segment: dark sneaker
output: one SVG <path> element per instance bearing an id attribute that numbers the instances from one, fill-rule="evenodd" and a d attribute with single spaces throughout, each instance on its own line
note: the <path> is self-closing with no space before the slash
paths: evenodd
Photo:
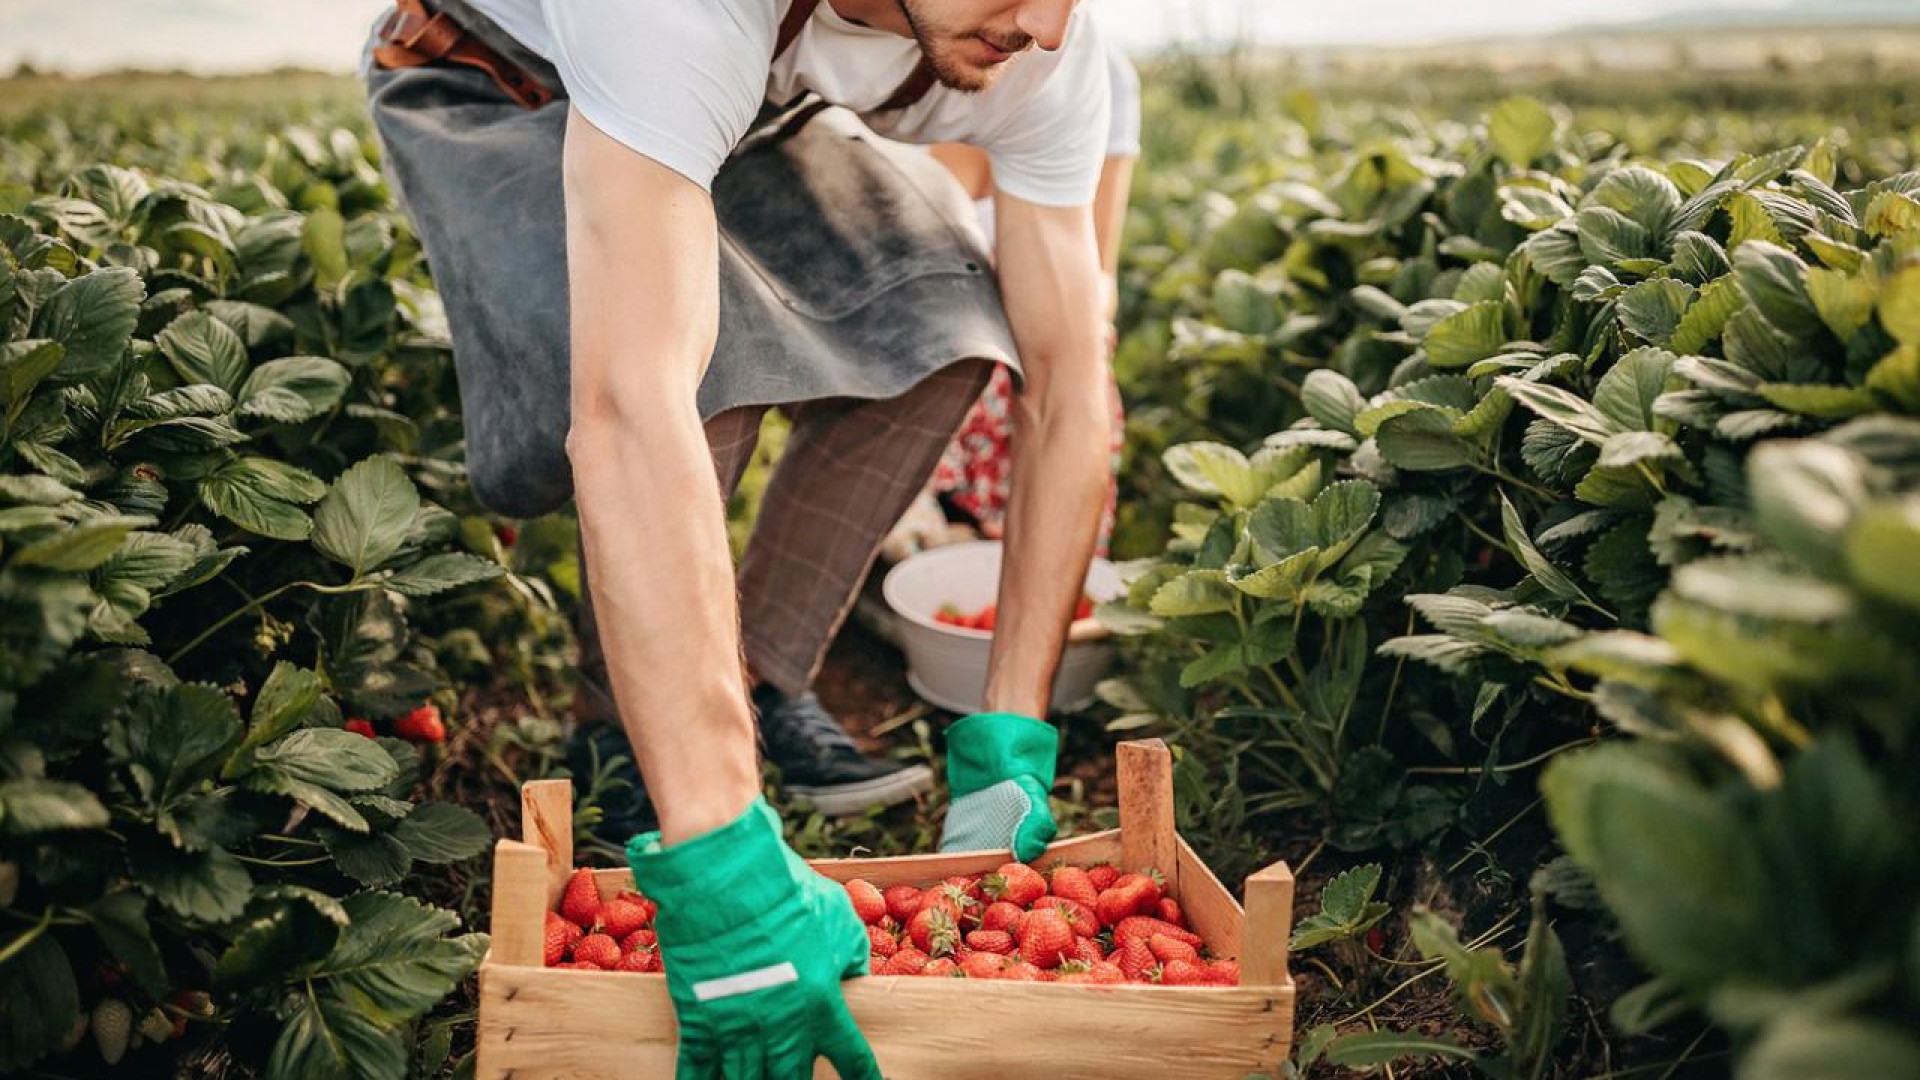
<path id="1" fill-rule="evenodd" d="M 934 778 L 930 769 L 921 765 L 909 765 L 866 756 L 811 692 L 790 698 L 768 684 L 754 689 L 753 700 L 768 759 L 779 767 L 785 791 L 828 816 L 856 815 L 876 806 L 891 806 L 932 790 Z"/>
<path id="2" fill-rule="evenodd" d="M 592 828 L 596 837 L 621 848 L 632 835 L 658 828 L 656 816 L 633 756 L 633 749 L 623 730 L 614 724 L 594 721 L 579 722 L 567 741 L 568 764 L 578 794 L 594 793 L 603 818 Z"/>

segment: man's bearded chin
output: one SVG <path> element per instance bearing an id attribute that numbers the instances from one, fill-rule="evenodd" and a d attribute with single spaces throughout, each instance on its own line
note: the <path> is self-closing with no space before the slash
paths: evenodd
<path id="1" fill-rule="evenodd" d="M 991 86 L 1005 64 L 983 65 L 969 58 L 968 54 L 979 31 L 963 31 L 940 24 L 921 12 L 919 0 L 895 0 L 899 9 L 911 28 L 916 41 L 939 83 L 947 88 L 966 93 L 980 92 Z M 992 42 L 995 46 L 1009 52 L 1019 52 L 1031 44 L 1031 38 L 1018 42 Z"/>

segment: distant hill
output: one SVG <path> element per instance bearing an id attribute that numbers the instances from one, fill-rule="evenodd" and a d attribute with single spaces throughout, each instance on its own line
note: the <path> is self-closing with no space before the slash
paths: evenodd
<path id="1" fill-rule="evenodd" d="M 1810 26 L 1920 25 L 1920 0 L 1795 0 L 1783 6 L 1767 8 L 1735 7 L 1701 7 L 1626 23 L 1586 24 L 1561 32 L 1565 35 L 1578 35 L 1720 29 L 1748 30 Z"/>

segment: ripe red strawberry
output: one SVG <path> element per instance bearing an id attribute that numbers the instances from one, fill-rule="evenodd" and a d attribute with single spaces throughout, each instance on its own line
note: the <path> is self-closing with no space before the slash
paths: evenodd
<path id="1" fill-rule="evenodd" d="M 1387 944 L 1384 931 L 1380 927 L 1376 926 L 1369 929 L 1365 938 L 1367 950 L 1377 955 L 1384 954 Z"/>
<path id="2" fill-rule="evenodd" d="M 1099 933 L 1101 927 L 1093 910 L 1077 901 L 1061 896 L 1047 896 L 1035 902 L 1034 910 L 1050 909 L 1059 911 L 1075 935 L 1081 937 L 1091 937 Z"/>
<path id="3" fill-rule="evenodd" d="M 1099 889 L 1095 888 L 1087 870 L 1067 864 L 1053 867 L 1048 883 L 1051 895 L 1072 900 L 1091 910 L 1097 901 Z"/>
<path id="4" fill-rule="evenodd" d="M 887 959 L 876 973 L 882 975 L 918 975 L 928 964 L 931 958 L 923 951 L 913 948 L 903 948 Z"/>
<path id="5" fill-rule="evenodd" d="M 1009 930 L 1023 918 L 1024 912 L 1016 905 L 1006 901 L 996 901 L 986 906 L 981 918 L 981 930 Z"/>
<path id="6" fill-rule="evenodd" d="M 405 714 L 394 723 L 394 732 L 400 738 L 411 742 L 436 744 L 444 742 L 446 735 L 445 727 L 438 707 L 429 702 Z"/>
<path id="7" fill-rule="evenodd" d="M 619 971 L 645 973 L 658 971 L 657 954 L 653 949 L 638 949 L 622 955 L 615 969 Z"/>
<path id="8" fill-rule="evenodd" d="M 1145 940 L 1138 938 L 1129 938 L 1117 941 L 1116 948 L 1111 958 L 1129 981 L 1138 981 L 1144 978 L 1147 971 L 1154 966 L 1155 960 Z"/>
<path id="9" fill-rule="evenodd" d="M 918 973 L 923 977 L 955 977 L 959 972 L 959 964 L 951 957 L 935 957 Z"/>
<path id="10" fill-rule="evenodd" d="M 594 933 L 584 936 L 574 947 L 572 957 L 576 962 L 590 962 L 601 968 L 610 970 L 617 967 L 621 955 L 618 943 L 610 936 L 600 933 Z"/>
<path id="11" fill-rule="evenodd" d="M 346 720 L 343 726 L 344 730 L 358 734 L 369 739 L 376 739 L 376 733 L 371 723 L 363 718 L 354 717 Z"/>
<path id="12" fill-rule="evenodd" d="M 899 950 L 899 945 L 893 936 L 875 926 L 867 926 L 867 931 L 870 943 L 871 954 L 885 959 L 892 956 Z"/>
<path id="13" fill-rule="evenodd" d="M 606 933 L 617 940 L 625 938 L 647 925 L 651 917 L 645 902 L 635 893 L 628 891 L 617 895 L 602 906 L 600 913 L 601 924 Z"/>
<path id="14" fill-rule="evenodd" d="M 1006 931 L 984 930 L 975 930 L 966 935 L 967 946 L 971 949 L 1004 955 L 1012 953 L 1015 947 L 1015 941 L 1012 935 Z"/>
<path id="15" fill-rule="evenodd" d="M 564 890 L 560 909 L 560 913 L 584 930 L 593 930 L 598 923 L 602 907 L 593 871 L 587 868 L 578 868 L 570 877 Z"/>
<path id="16" fill-rule="evenodd" d="M 1206 974 L 1209 982 L 1215 985 L 1228 986 L 1238 986 L 1241 978 L 1240 967 L 1237 960 L 1225 959 L 1211 962 L 1206 968 Z"/>
<path id="17" fill-rule="evenodd" d="M 960 932 L 954 914 L 945 907 L 937 904 L 922 910 L 909 921 L 907 933 L 914 947 L 930 956 L 948 954 L 960 940 Z"/>
<path id="18" fill-rule="evenodd" d="M 1030 913 L 1017 934 L 1020 954 L 1023 959 L 1042 969 L 1056 967 L 1073 947 L 1074 934 L 1066 919 L 1056 908 L 1037 908 Z"/>
<path id="19" fill-rule="evenodd" d="M 884 891 L 883 897 L 888 915 L 904 926 L 918 911 L 921 905 L 922 890 L 913 886 L 904 884 L 890 887 Z"/>
<path id="20" fill-rule="evenodd" d="M 1092 964 L 1088 971 L 1089 981 L 1096 984 L 1105 985 L 1113 985 L 1125 983 L 1127 979 L 1126 974 L 1115 964 L 1106 960 Z"/>
<path id="21" fill-rule="evenodd" d="M 863 879 L 853 879 L 845 882 L 845 887 L 856 913 L 864 923 L 871 925 L 875 924 L 888 914 L 887 904 L 881 891 L 870 882 Z"/>
<path id="22" fill-rule="evenodd" d="M 1163 934 L 1153 934 L 1148 939 L 1149 949 L 1155 957 L 1165 963 L 1178 959 L 1197 963 L 1199 959 L 1197 950 L 1193 946 Z"/>
<path id="23" fill-rule="evenodd" d="M 981 979 L 999 979 L 1008 966 L 1008 958 L 991 952 L 974 951 L 960 959 L 959 964 L 961 971 L 966 977 Z"/>
<path id="24" fill-rule="evenodd" d="M 1086 869 L 1089 879 L 1096 889 L 1102 891 L 1112 886 L 1119 877 L 1119 870 L 1110 864 L 1100 863 Z"/>
<path id="25" fill-rule="evenodd" d="M 1093 963 L 1102 961 L 1106 959 L 1106 953 L 1095 939 L 1091 937 L 1076 937 L 1072 952 L 1073 957 L 1082 962 Z"/>
<path id="26" fill-rule="evenodd" d="M 1182 929 L 1188 928 L 1183 912 L 1178 902 L 1172 898 L 1163 896 L 1157 903 L 1154 914 L 1162 920 Z"/>
<path id="27" fill-rule="evenodd" d="M 642 949 L 657 949 L 657 939 L 656 932 L 650 928 L 637 930 L 623 938 L 620 943 L 623 954 Z"/>
<path id="28" fill-rule="evenodd" d="M 1162 966 L 1160 980 L 1163 985 L 1178 986 L 1191 986 L 1212 985 L 1205 969 L 1198 961 L 1176 958 L 1165 962 Z"/>
<path id="29" fill-rule="evenodd" d="M 558 966 L 575 944 L 583 937 L 584 931 L 571 921 L 557 913 L 549 911 L 545 915 L 544 952 L 545 965 L 549 967 Z"/>
<path id="30" fill-rule="evenodd" d="M 1118 880 L 1112 887 L 1101 892 L 1093 909 L 1102 925 L 1115 925 L 1126 918 L 1142 915 L 1155 909 L 1159 896 L 1148 879 L 1135 877 Z"/>
<path id="31" fill-rule="evenodd" d="M 1125 918 L 1113 928 L 1115 941 L 1130 938 L 1149 939 L 1156 934 L 1161 934 L 1199 949 L 1204 945 L 1203 939 L 1191 932 L 1154 918 L 1142 916 Z"/>
<path id="32" fill-rule="evenodd" d="M 518 531 L 516 527 L 510 524 L 501 524 L 496 527 L 496 534 L 504 546 L 513 547 L 517 541 Z"/>
<path id="33" fill-rule="evenodd" d="M 1030 981 L 1034 982 L 1049 981 L 1048 974 L 1035 964 L 1024 960 L 1019 960 L 1007 966 L 1000 977 L 1008 981 Z"/>
<path id="34" fill-rule="evenodd" d="M 1009 862 L 984 879 L 982 885 L 984 894 L 995 899 L 1010 902 L 1021 908 L 1028 908 L 1041 897 L 1047 894 L 1047 881 L 1033 868 L 1023 863 Z"/>
<path id="35" fill-rule="evenodd" d="M 951 889 L 957 890 L 965 896 L 967 900 L 977 903 L 983 900 L 981 881 L 981 875 L 957 875 L 946 878 L 943 884 Z"/>

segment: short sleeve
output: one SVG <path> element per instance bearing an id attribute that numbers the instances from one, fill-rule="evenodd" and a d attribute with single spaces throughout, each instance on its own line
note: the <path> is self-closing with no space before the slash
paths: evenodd
<path id="1" fill-rule="evenodd" d="M 1021 99 L 998 124 L 980 136 L 979 144 L 989 155 L 996 187 L 1018 198 L 1043 205 L 1074 206 L 1093 202 L 1105 154 L 1109 126 L 1110 88 L 1104 46 L 1094 22 L 1084 11 L 1076 13 L 1066 41 L 1048 65 L 1032 65 L 1021 80 L 1004 80 L 990 91 L 1006 93 L 1009 99 Z"/>
<path id="2" fill-rule="evenodd" d="M 563 0 L 545 5 L 555 65 L 574 107 L 594 126 L 631 149 L 665 165 L 708 191 L 720 167 L 751 125 L 765 95 L 777 15 L 774 0 Z"/>
<path id="3" fill-rule="evenodd" d="M 1106 157 L 1138 157 L 1141 152 L 1141 129 L 1142 125 L 1141 86 L 1139 76 L 1132 62 L 1114 42 L 1106 49 L 1110 92 L 1110 122 Z"/>

